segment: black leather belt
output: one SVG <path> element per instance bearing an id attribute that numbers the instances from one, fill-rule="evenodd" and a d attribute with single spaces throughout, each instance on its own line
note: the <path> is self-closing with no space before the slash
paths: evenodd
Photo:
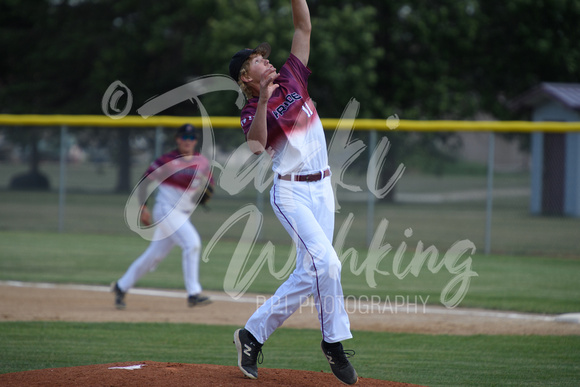
<path id="1" fill-rule="evenodd" d="M 330 170 L 328 167 L 326 170 L 311 174 L 303 175 L 278 175 L 278 178 L 282 180 L 289 181 L 312 182 L 319 181 L 329 176 L 330 176 Z"/>

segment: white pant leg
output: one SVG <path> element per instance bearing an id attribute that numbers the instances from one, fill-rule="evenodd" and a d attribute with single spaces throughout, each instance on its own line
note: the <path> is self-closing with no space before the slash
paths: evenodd
<path id="1" fill-rule="evenodd" d="M 117 281 L 118 285 L 122 291 L 126 292 L 145 274 L 155 269 L 160 262 L 166 257 L 174 246 L 174 244 L 172 240 L 168 238 L 158 240 L 155 238 L 148 247 L 130 266 L 123 276 Z M 155 234 L 160 231 L 156 230 Z"/>
<path id="2" fill-rule="evenodd" d="M 197 231 L 191 222 L 188 219 L 171 237 L 175 244 L 179 245 L 182 250 L 182 265 L 185 287 L 188 295 L 192 295 L 199 294 L 202 290 L 202 289 L 199 279 L 199 265 L 201 253 L 201 239 Z"/>
<path id="3" fill-rule="evenodd" d="M 328 342 L 338 342 L 352 337 L 348 316 L 345 310 L 342 288 L 340 281 L 341 264 L 332 245 L 332 233 L 334 225 L 334 200 L 329 178 L 322 181 L 313 183 L 277 181 L 271 191 L 271 202 L 275 213 L 285 228 L 293 238 L 297 246 L 297 256 L 296 269 L 285 283 L 280 286 L 275 295 L 257 310 L 247 322 L 246 327 L 262 344 L 306 299 L 308 295 L 312 294 L 318 311 L 323 339 Z"/>
<path id="4" fill-rule="evenodd" d="M 341 272 L 342 266 L 332 244 L 335 224 L 335 204 L 334 195 L 330 178 L 326 178 L 319 182 L 309 183 L 310 195 L 313 204 L 312 213 L 325 234 L 327 238 L 325 241 L 326 246 L 324 248 L 329 257 L 327 262 L 328 272 L 330 276 L 319 275 L 319 287 L 323 289 L 327 288 L 327 292 L 323 292 L 320 302 L 321 310 L 320 309 L 324 340 L 330 343 L 337 342 L 353 337 L 350 331 L 350 322 L 344 306 L 344 296 L 341 281 Z M 317 235 L 310 243 L 314 244 L 319 240 Z M 336 278 L 332 275 L 336 272 Z"/>
<path id="5" fill-rule="evenodd" d="M 295 271 L 289 277 L 278 289 L 275 294 L 259 307 L 246 323 L 245 328 L 252 333 L 256 340 L 263 344 L 275 330 L 279 327 L 299 308 L 301 304 L 307 300 L 310 294 L 312 285 L 310 279 L 305 280 Z"/>
<path id="6" fill-rule="evenodd" d="M 199 280 L 199 264 L 201 252 L 201 239 L 197 231 L 190 220 L 190 214 L 174 209 L 170 206 L 164 205 L 154 207 L 155 219 L 160 219 L 164 216 L 167 216 L 162 223 L 162 230 L 165 234 L 167 239 L 171 240 L 174 245 L 178 245 L 182 250 L 182 267 L 185 287 L 188 295 L 194 295 L 200 293 L 202 290 Z"/>
<path id="7" fill-rule="evenodd" d="M 189 214 L 177 211 L 168 206 L 156 205 L 153 211 L 154 219 L 165 219 L 159 224 L 154 236 L 153 240 L 145 252 L 133 263 L 125 274 L 118 282 L 120 288 L 125 291 L 132 287 L 136 282 L 140 278 L 146 273 L 153 270 L 169 253 L 174 246 L 178 245 L 182 250 L 182 264 L 185 287 L 189 295 L 200 293 L 202 289 L 199 280 L 199 261 L 201 253 L 201 238 L 189 219 Z"/>

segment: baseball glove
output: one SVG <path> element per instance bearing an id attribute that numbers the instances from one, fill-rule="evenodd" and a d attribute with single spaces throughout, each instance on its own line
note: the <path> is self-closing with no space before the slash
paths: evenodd
<path id="1" fill-rule="evenodd" d="M 151 213 L 149 211 L 146 205 L 144 203 L 141 207 L 140 219 L 141 223 L 145 226 L 150 226 L 152 221 Z"/>

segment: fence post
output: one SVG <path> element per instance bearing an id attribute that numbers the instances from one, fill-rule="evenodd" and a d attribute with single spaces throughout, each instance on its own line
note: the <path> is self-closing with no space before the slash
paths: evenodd
<path id="1" fill-rule="evenodd" d="M 66 197 L 66 171 L 68 147 L 67 140 L 67 127 L 63 124 L 60 131 L 60 144 L 59 179 L 59 195 L 58 218 L 58 229 L 59 233 L 64 232 L 65 201 Z"/>
<path id="2" fill-rule="evenodd" d="M 155 137 L 154 156 L 154 160 L 162 155 L 163 145 L 164 136 L 163 133 L 163 129 L 161 126 L 157 126 L 155 132 Z"/>
<path id="3" fill-rule="evenodd" d="M 485 242 L 484 251 L 485 255 L 489 255 L 491 248 L 491 221 L 492 215 L 493 193 L 493 177 L 494 173 L 495 145 L 495 132 L 491 131 L 489 135 L 488 158 L 488 163 L 487 177 L 486 210 Z"/>
<path id="4" fill-rule="evenodd" d="M 367 247 L 370 247 L 374 233 L 374 225 L 375 203 L 375 198 L 373 194 L 370 189 L 368 189 L 367 198 L 367 228 L 366 237 Z M 377 145 L 377 132 L 375 129 L 371 129 L 369 135 L 369 163 L 368 161 L 369 168 L 373 168 L 373 170 L 367 171 L 367 176 L 376 176 L 376 171 L 370 162 L 372 157 L 372 154 Z"/>

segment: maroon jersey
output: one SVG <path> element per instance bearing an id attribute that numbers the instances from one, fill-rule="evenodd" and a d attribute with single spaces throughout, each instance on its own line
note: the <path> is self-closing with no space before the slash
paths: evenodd
<path id="1" fill-rule="evenodd" d="M 183 156 L 176 150 L 161 156 L 152 163 L 145 173 L 145 177 L 160 182 L 156 199 L 156 204 L 173 206 L 176 205 L 180 210 L 189 211 L 193 209 L 196 201 L 194 195 L 200 195 L 200 190 L 204 188 L 209 179 L 211 182 L 210 164 L 209 160 L 205 157 L 198 153 L 192 156 Z"/>
<path id="2" fill-rule="evenodd" d="M 273 82 L 280 85 L 273 93 L 267 104 L 267 131 L 268 135 L 266 147 L 273 159 L 273 170 L 280 174 L 301 173 L 301 174 L 318 172 L 328 167 L 328 159 L 325 138 L 322 125 L 314 104 L 307 91 L 307 81 L 311 72 L 295 55 L 291 54 L 289 58 L 280 70 L 279 77 Z M 246 135 L 249 130 L 256 112 L 258 97 L 254 97 L 248 101 L 241 114 L 241 125 Z"/>

